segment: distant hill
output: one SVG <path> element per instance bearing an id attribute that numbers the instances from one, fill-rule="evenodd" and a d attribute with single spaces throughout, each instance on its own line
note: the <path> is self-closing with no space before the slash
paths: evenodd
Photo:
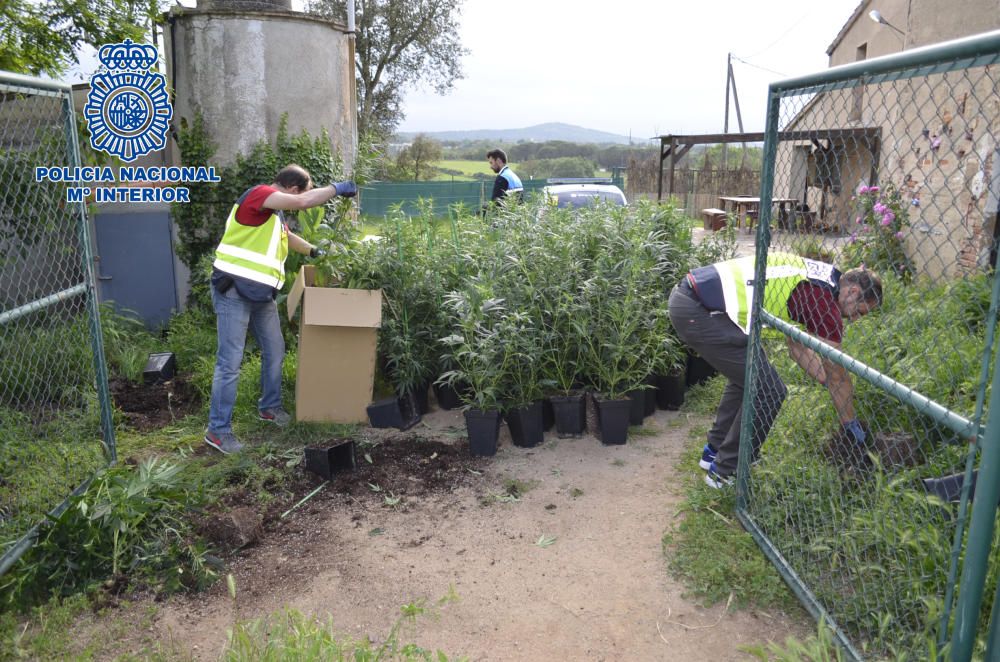
<path id="1" fill-rule="evenodd" d="M 578 143 L 596 143 L 629 144 L 629 137 L 562 123 L 544 123 L 535 126 L 513 129 L 487 129 L 460 131 L 414 132 L 401 132 L 396 135 L 402 141 L 408 141 L 420 133 L 439 141 L 454 141 L 493 140 L 511 143 L 522 141 L 541 142 L 552 140 L 559 140 Z M 633 142 L 644 143 L 644 139 Z"/>

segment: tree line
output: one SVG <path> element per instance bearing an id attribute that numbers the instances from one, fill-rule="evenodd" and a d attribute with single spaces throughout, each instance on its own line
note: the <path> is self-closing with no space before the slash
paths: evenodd
<path id="1" fill-rule="evenodd" d="M 456 142 L 445 141 L 441 144 L 445 158 L 460 160 L 483 160 L 488 150 L 499 147 L 505 150 L 511 162 L 521 163 L 555 159 L 578 158 L 590 161 L 598 168 L 607 169 L 619 166 L 625 166 L 630 158 L 642 159 L 655 156 L 658 149 L 654 146 L 649 146 L 583 143 L 558 140 L 540 141 L 521 141 L 514 143 L 501 143 L 485 140 L 475 140 Z"/>
<path id="2" fill-rule="evenodd" d="M 656 160 L 659 150 L 656 146 L 607 145 L 556 140 L 537 142 L 522 141 L 510 144 L 498 141 L 474 140 L 440 142 L 424 134 L 418 134 L 392 158 L 387 160 L 381 174 L 384 179 L 416 181 L 432 179 L 439 174 L 464 175 L 436 165 L 441 160 L 482 161 L 489 150 L 499 147 L 505 150 L 511 163 L 516 165 L 516 171 L 523 178 L 534 179 L 556 177 L 593 177 L 600 171 L 628 165 L 632 161 L 643 162 Z M 722 144 L 695 146 L 679 165 L 682 169 L 703 170 L 717 170 L 722 168 L 724 161 L 728 169 L 759 170 L 762 166 L 763 155 L 761 146 L 728 145 L 724 157 Z M 492 174 L 473 175 L 486 179 L 492 179 Z"/>
<path id="3" fill-rule="evenodd" d="M 355 67 L 358 90 L 357 126 L 367 143 L 388 143 L 405 115 L 402 103 L 406 90 L 425 85 L 444 95 L 463 76 L 462 57 L 469 51 L 462 45 L 458 29 L 463 0 L 355 0 L 356 28 Z M 10 0 L 0 3 L 0 69 L 27 74 L 61 76 L 74 64 L 83 45 L 96 46 L 129 38 L 142 43 L 151 33 L 150 26 L 161 21 L 167 0 Z M 490 149 L 503 147 L 525 177 L 587 176 L 595 170 L 626 166 L 631 160 L 643 161 L 657 158 L 658 146 L 593 144 L 560 141 L 501 143 L 484 140 L 440 143 L 419 135 L 404 153 L 384 160 L 382 175 L 396 179 L 426 179 L 434 176 L 433 162 L 441 159 L 482 160 Z M 306 11 L 340 22 L 347 23 L 345 0 L 306 0 Z M 750 147 L 744 155 L 737 146 L 730 146 L 727 161 L 729 168 L 760 168 L 760 148 Z M 706 151 L 693 150 L 687 158 L 687 168 L 721 167 L 721 148 L 717 146 Z"/>

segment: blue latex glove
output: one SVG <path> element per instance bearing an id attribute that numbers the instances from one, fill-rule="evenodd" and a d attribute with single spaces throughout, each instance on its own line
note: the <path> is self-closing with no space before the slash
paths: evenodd
<path id="1" fill-rule="evenodd" d="M 843 423 L 843 429 L 854 441 L 858 445 L 864 445 L 866 438 L 866 434 L 860 423 L 857 419 L 856 419 Z"/>
<path id="2" fill-rule="evenodd" d="M 341 196 L 350 198 L 355 196 L 357 192 L 357 187 L 355 183 L 351 181 L 346 181 L 342 182 L 335 182 L 332 184 L 336 190 L 336 194 Z"/>
<path id="3" fill-rule="evenodd" d="M 327 251 L 322 248 L 317 247 L 313 247 L 310 251 L 309 256 L 310 258 L 314 258 L 321 257 L 327 255 Z"/>

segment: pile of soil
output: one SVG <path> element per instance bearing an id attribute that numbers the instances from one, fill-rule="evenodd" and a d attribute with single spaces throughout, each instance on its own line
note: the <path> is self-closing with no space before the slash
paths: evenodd
<path id="1" fill-rule="evenodd" d="M 194 386 L 179 376 L 169 381 L 152 384 L 140 384 L 121 379 L 109 380 L 109 386 L 114 404 L 123 414 L 129 426 L 139 431 L 146 432 L 158 429 L 199 411 L 202 404 L 201 394 Z"/>
<path id="2" fill-rule="evenodd" d="M 874 453 L 885 470 L 891 472 L 914 466 L 922 462 L 922 457 L 918 442 L 911 434 L 904 432 L 881 431 L 873 432 L 864 425 L 868 439 L 863 447 L 859 447 L 850 435 L 841 430 L 830 437 L 824 450 L 826 457 L 848 474 L 858 474 L 870 471 L 873 467 L 869 453 Z"/>
<path id="3" fill-rule="evenodd" d="M 411 497 L 451 492 L 460 487 L 475 482 L 489 462 L 488 458 L 472 457 L 468 444 L 463 441 L 452 444 L 415 435 L 405 434 L 391 437 L 372 447 L 358 445 L 356 449 L 356 471 L 337 475 L 334 481 L 337 492 L 356 498 L 369 497 L 381 502 L 388 495 Z"/>
<path id="4" fill-rule="evenodd" d="M 452 493 L 463 487 L 483 483 L 482 474 L 490 459 L 472 456 L 465 440 L 449 443 L 411 433 L 391 432 L 373 445 L 356 441 L 356 470 L 336 473 L 328 486 L 296 510 L 292 518 L 281 520 L 281 515 L 323 482 L 322 478 L 300 468 L 283 487 L 284 497 L 263 507 L 254 491 L 241 488 L 230 493 L 221 501 L 222 511 L 209 513 L 197 523 L 196 529 L 220 550 L 233 551 L 253 544 L 263 537 L 299 536 L 332 509 L 357 513 L 370 509 L 390 508 L 403 513 L 418 505 L 421 500 Z M 314 443 L 314 447 L 332 446 L 344 440 L 331 438 L 327 443 Z M 274 460 L 274 467 L 278 469 L 283 460 Z"/>

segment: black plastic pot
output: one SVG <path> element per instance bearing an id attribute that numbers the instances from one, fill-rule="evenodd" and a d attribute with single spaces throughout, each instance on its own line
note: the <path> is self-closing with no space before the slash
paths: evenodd
<path id="1" fill-rule="evenodd" d="M 505 416 L 510 431 L 513 444 L 518 447 L 529 448 L 540 445 L 544 440 L 543 417 L 543 408 L 542 401 L 537 401 L 526 407 L 514 408 L 507 412 Z"/>
<path id="2" fill-rule="evenodd" d="M 700 384 L 715 376 L 719 372 L 704 359 L 696 354 L 689 353 L 687 361 L 686 379 L 686 383 L 688 387 Z"/>
<path id="3" fill-rule="evenodd" d="M 371 403 L 366 409 L 372 427 L 379 428 L 389 428 L 393 427 L 403 430 L 408 429 L 421 420 L 421 416 L 417 411 L 416 404 L 411 393 L 401 397 L 389 397 Z"/>
<path id="4" fill-rule="evenodd" d="M 656 384 L 654 375 L 651 375 L 646 378 L 645 383 L 649 387 L 643 391 L 645 398 L 644 403 L 644 416 L 647 417 L 654 414 L 656 410 Z"/>
<path id="5" fill-rule="evenodd" d="M 547 432 L 550 431 L 553 427 L 555 423 L 555 416 L 552 403 L 547 398 L 542 400 L 543 431 Z"/>
<path id="6" fill-rule="evenodd" d="M 316 446 L 304 448 L 305 462 L 305 468 L 309 471 L 329 480 L 337 473 L 352 471 L 356 468 L 355 453 L 355 444 L 353 440 L 347 439 L 335 439 Z"/>
<path id="7" fill-rule="evenodd" d="M 645 390 L 637 389 L 628 393 L 628 399 L 630 403 L 629 420 L 629 425 L 642 425 L 645 417 Z"/>
<path id="8" fill-rule="evenodd" d="M 581 437 L 586 431 L 586 408 L 585 393 L 566 396 L 552 396 L 549 399 L 554 410 L 555 424 L 558 438 Z"/>
<path id="9" fill-rule="evenodd" d="M 176 372 L 176 358 L 173 352 L 166 352 L 162 353 L 152 353 L 148 355 L 146 364 L 143 373 L 144 384 L 153 384 L 160 383 L 171 380 L 174 376 Z"/>
<path id="10" fill-rule="evenodd" d="M 476 409 L 469 409 L 464 412 L 471 452 L 475 456 L 492 456 L 496 454 L 501 419 L 500 412 L 496 410 L 483 411 Z"/>
<path id="11" fill-rule="evenodd" d="M 657 391 L 656 392 L 656 404 L 660 409 L 669 410 L 677 410 L 683 405 L 685 396 L 686 384 L 686 377 L 684 371 L 680 371 L 671 375 L 660 375 L 656 376 Z"/>
<path id="12" fill-rule="evenodd" d="M 433 388 L 437 402 L 441 409 L 448 410 L 459 408 L 462 404 L 459 392 L 449 384 L 434 384 Z"/>
<path id="13" fill-rule="evenodd" d="M 427 414 L 429 411 L 429 398 L 430 382 L 423 382 L 415 387 L 412 391 L 417 413 L 421 415 Z"/>
<path id="14" fill-rule="evenodd" d="M 604 445 L 622 445 L 626 443 L 629 421 L 629 414 L 633 401 L 629 398 L 620 400 L 604 400 L 596 399 L 598 423 L 601 441 Z"/>

